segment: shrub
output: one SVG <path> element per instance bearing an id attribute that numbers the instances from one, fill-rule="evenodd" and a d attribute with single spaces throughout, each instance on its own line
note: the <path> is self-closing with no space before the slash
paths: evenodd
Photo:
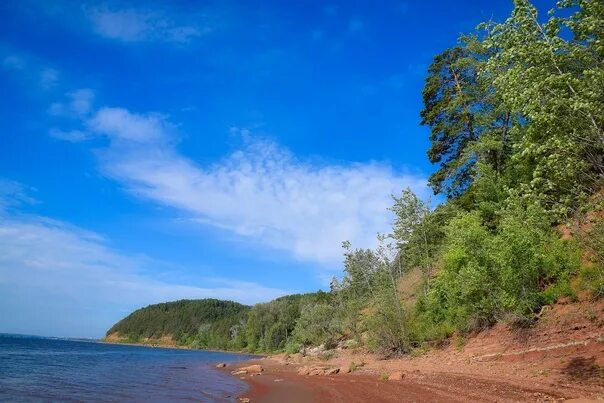
<path id="1" fill-rule="evenodd" d="M 369 349 L 386 357 L 404 353 L 408 351 L 410 346 L 406 325 L 405 314 L 400 302 L 394 298 L 386 298 L 388 299 L 375 301 L 372 309 L 366 320 L 368 338 L 367 342 Z"/>
<path id="2" fill-rule="evenodd" d="M 579 274 L 579 283 L 582 288 L 590 292 L 593 298 L 600 298 L 604 296 L 604 220 L 601 218 L 596 218 L 592 224 L 590 229 L 583 234 L 580 238 L 581 245 L 584 249 L 586 255 L 589 259 L 588 264 L 582 268 Z"/>
<path id="3" fill-rule="evenodd" d="M 590 292 L 592 298 L 596 299 L 604 297 L 604 267 L 602 266 L 595 265 L 590 267 L 583 267 L 579 273 L 578 277 L 580 286 L 584 289 Z"/>
<path id="4" fill-rule="evenodd" d="M 551 303 L 561 295 L 573 294 L 569 285 L 569 279 L 579 266 L 579 253 L 572 243 L 560 240 L 558 235 L 550 226 L 545 211 L 535 204 L 530 205 L 522 204 L 511 198 L 509 205 L 500 212 L 500 225 L 494 232 L 485 227 L 478 212 L 460 213 L 447 227 L 443 256 L 443 267 L 424 302 L 423 313 L 434 323 L 444 323 L 444 329 L 455 328 L 463 333 L 482 329 L 511 314 L 522 322 L 533 318 L 535 312 L 544 304 Z"/>
<path id="5" fill-rule="evenodd" d="M 336 313 L 336 309 L 331 305 L 327 303 L 318 303 L 314 304 L 310 304 L 304 307 L 294 329 L 293 336 L 293 342 L 303 345 L 308 345 L 333 344 L 339 333 L 340 328 L 338 319 Z"/>

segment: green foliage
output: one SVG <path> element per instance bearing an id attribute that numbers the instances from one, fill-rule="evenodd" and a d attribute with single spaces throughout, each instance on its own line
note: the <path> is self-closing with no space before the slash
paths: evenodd
<path id="1" fill-rule="evenodd" d="M 462 351 L 467 341 L 465 337 L 460 335 L 456 335 L 453 339 L 453 344 L 456 350 L 458 351 Z"/>
<path id="2" fill-rule="evenodd" d="M 492 77 L 483 73 L 485 61 L 494 53 L 475 36 L 463 36 L 458 46 L 447 50 L 436 56 L 429 68 L 423 92 L 424 108 L 421 113 L 422 123 L 431 127 L 431 146 L 428 151 L 429 161 L 439 164 L 439 168 L 430 178 L 429 182 L 436 193 L 442 193 L 450 197 L 457 197 L 465 193 L 475 179 L 477 163 L 489 164 L 498 172 L 503 170 L 506 155 L 509 151 L 509 132 L 516 118 L 505 107 L 497 93 L 492 89 Z"/>
<path id="3" fill-rule="evenodd" d="M 582 288 L 589 291 L 594 298 L 600 298 L 604 297 L 604 219 L 596 217 L 590 223 L 590 228 L 580 237 L 580 241 L 585 250 L 589 261 L 581 270 L 579 274 L 579 283 Z"/>
<path id="4" fill-rule="evenodd" d="M 194 348 L 208 349 L 243 350 L 255 352 L 283 351 L 290 340 L 303 307 L 309 304 L 327 300 L 329 297 L 327 293 L 319 292 L 311 294 L 301 294 L 285 296 L 264 304 L 257 304 L 251 308 L 234 302 L 210 299 L 198 300 L 184 300 L 153 305 L 135 311 L 112 327 L 106 334 L 118 334 L 122 341 L 137 343 L 145 341 L 160 343 L 163 336 L 170 336 L 177 344 Z"/>
<path id="5" fill-rule="evenodd" d="M 249 312 L 244 330 L 245 334 L 245 344 L 249 351 L 259 351 L 263 352 L 280 351 L 284 350 L 290 341 L 293 342 L 292 337 L 298 321 L 303 310 L 307 306 L 329 298 L 328 294 L 321 292 L 311 294 L 301 294 L 285 296 L 267 303 L 255 305 Z"/>
<path id="6" fill-rule="evenodd" d="M 589 224 L 591 227 L 581 237 L 581 242 L 588 251 L 588 255 L 592 263 L 597 266 L 604 267 L 604 219 L 596 217 Z"/>
<path id="7" fill-rule="evenodd" d="M 438 220 L 439 216 L 435 214 L 430 214 L 429 206 L 415 195 L 408 187 L 402 193 L 400 197 L 393 197 L 394 205 L 390 209 L 395 215 L 395 220 L 391 237 L 395 240 L 398 250 L 398 259 L 394 260 L 398 276 L 402 276 L 402 268 L 409 269 L 416 267 L 421 267 L 428 287 L 432 275 L 434 259 L 443 235 L 441 224 Z"/>
<path id="8" fill-rule="evenodd" d="M 522 319 L 531 318 L 544 303 L 551 303 L 554 298 L 569 291 L 564 285 L 579 266 L 579 254 L 572 244 L 560 240 L 559 236 L 549 225 L 545 211 L 537 204 L 526 206 L 521 201 L 512 201 L 500 213 L 500 224 L 496 231 L 491 231 L 483 224 L 479 212 L 462 213 L 448 224 L 446 245 L 443 255 L 443 268 L 436 279 L 425 303 L 424 311 L 434 323 L 443 322 L 460 331 L 465 332 L 483 328 L 509 315 Z"/>
<path id="9" fill-rule="evenodd" d="M 293 342 L 304 346 L 315 345 L 319 345 L 323 344 L 327 346 L 333 346 L 340 329 L 340 325 L 335 307 L 331 304 L 327 303 L 308 304 L 302 309 L 301 314 L 296 324 L 294 331 L 294 338 Z"/>
<path id="10" fill-rule="evenodd" d="M 195 343 L 197 347 L 223 349 L 232 347 L 232 331 L 244 318 L 249 307 L 230 301 L 222 301 L 214 299 L 204 299 L 202 300 L 183 300 L 152 305 L 135 311 L 109 329 L 107 335 L 115 333 L 129 342 L 138 342 L 144 339 L 157 340 L 164 336 L 171 336 L 176 343 L 183 345 Z"/>
<path id="11" fill-rule="evenodd" d="M 567 297 L 574 301 L 577 299 L 576 293 L 571 284 L 568 280 L 564 279 L 552 284 L 543 290 L 541 296 L 543 305 L 549 305 L 554 303 L 561 297 Z"/>
<path id="12" fill-rule="evenodd" d="M 604 268 L 601 266 L 594 266 L 592 267 L 583 267 L 579 274 L 579 278 L 580 284 L 583 289 L 588 290 L 595 299 L 604 297 Z"/>
<path id="13" fill-rule="evenodd" d="M 365 320 L 365 324 L 368 338 L 367 345 L 371 350 L 386 356 L 403 353 L 408 351 L 409 345 L 406 326 L 406 317 L 401 298 L 396 285 L 396 279 L 395 274 L 385 260 L 381 268 L 374 276 L 375 290 L 369 306 L 369 314 Z"/>
<path id="14" fill-rule="evenodd" d="M 518 188 L 561 217 L 577 207 L 584 195 L 595 191 L 602 183 L 604 144 L 604 61 L 602 47 L 603 34 L 602 21 L 604 7 L 597 1 L 561 1 L 558 6 L 574 11 L 569 17 L 556 17 L 555 13 L 546 23 L 540 24 L 536 8 L 526 0 L 516 0 L 514 12 L 504 23 L 485 25 L 486 33 L 483 45 L 493 52 L 484 65 L 483 74 L 491 79 L 495 90 L 511 113 L 521 116 L 523 124 L 515 126 L 511 134 L 514 152 L 511 157 L 513 176 L 520 181 Z M 572 34 L 562 36 L 560 32 L 566 29 Z"/>
<path id="15" fill-rule="evenodd" d="M 427 153 L 432 163 L 440 163 L 440 169 L 431 176 L 430 183 L 436 192 L 443 192 L 449 195 L 457 195 L 463 192 L 472 181 L 474 158 L 466 152 L 468 143 L 474 141 L 477 137 L 474 126 L 474 117 L 472 111 L 472 104 L 477 99 L 472 90 L 476 88 L 477 72 L 477 61 L 464 47 L 455 47 L 437 55 L 429 69 L 423 93 L 424 107 L 421 114 L 422 123 L 431 127 L 431 147 Z"/>

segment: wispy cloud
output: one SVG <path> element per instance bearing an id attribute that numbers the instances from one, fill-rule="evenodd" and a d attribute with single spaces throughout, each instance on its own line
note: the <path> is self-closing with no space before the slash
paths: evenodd
<path id="1" fill-rule="evenodd" d="M 59 80 L 59 73 L 56 69 L 49 67 L 47 62 L 36 57 L 19 52 L 14 53 L 0 47 L 1 68 L 12 73 L 13 76 L 18 78 L 36 89 L 50 90 L 58 84 Z"/>
<path id="2" fill-rule="evenodd" d="M 4 68 L 12 70 L 21 70 L 25 68 L 26 64 L 25 60 L 21 57 L 16 55 L 8 55 L 4 57 L 3 56 L 2 64 Z"/>
<path id="3" fill-rule="evenodd" d="M 59 79 L 59 76 L 58 71 L 52 68 L 46 68 L 42 70 L 40 74 L 40 78 L 41 84 L 44 89 L 48 89 L 54 87 L 57 83 Z"/>
<path id="4" fill-rule="evenodd" d="M 80 130 L 69 130 L 65 131 L 53 128 L 48 132 L 52 137 L 56 139 L 75 143 L 84 141 L 88 140 L 92 137 L 89 132 L 84 131 Z"/>
<path id="5" fill-rule="evenodd" d="M 167 13 L 156 10 L 135 9 L 133 8 L 123 9 L 103 7 L 86 8 L 87 15 L 93 25 L 95 32 L 104 37 L 129 42 L 154 41 L 185 43 L 210 32 L 211 28 L 195 25 L 182 24 L 169 17 Z"/>
<path id="6" fill-rule="evenodd" d="M 14 207 L 18 207 L 24 204 L 32 204 L 37 203 L 35 199 L 29 195 L 32 189 L 28 189 L 20 183 L 0 177 L 0 213 Z"/>
<path id="7" fill-rule="evenodd" d="M 81 117 L 86 115 L 91 111 L 94 98 L 94 92 L 90 89 L 85 88 L 66 93 L 67 102 L 58 102 L 52 103 L 49 109 L 49 113 L 56 116 L 77 117 Z"/>
<path id="8" fill-rule="evenodd" d="M 128 255 L 115 250 L 107 245 L 107 241 L 101 236 L 63 222 L 6 208 L 8 204 L 14 205 L 29 201 L 23 197 L 23 187 L 15 182 L 3 180 L 0 184 L 0 315 L 3 319 L 2 331 L 38 333 L 42 328 L 47 334 L 77 336 L 99 336 L 125 312 L 151 303 L 186 298 L 201 298 L 210 297 L 236 300 L 245 303 L 253 303 L 268 300 L 287 293 L 283 290 L 264 287 L 254 283 L 238 282 L 221 279 L 208 279 L 204 287 L 193 284 L 171 284 L 157 279 L 148 273 L 161 271 L 163 263 L 145 257 Z"/>
<path id="9" fill-rule="evenodd" d="M 133 194 L 176 209 L 187 214 L 190 220 L 224 229 L 254 242 L 289 253 L 295 258 L 322 264 L 326 267 L 337 268 L 341 259 L 341 241 L 348 240 L 359 246 L 374 246 L 376 233 L 389 230 L 391 218 L 387 210 L 391 202 L 390 196 L 408 186 L 421 194 L 428 192 L 424 176 L 395 171 L 389 164 L 376 162 L 335 164 L 305 161 L 273 142 L 248 136 L 242 148 L 209 166 L 201 166 L 178 152 L 173 127 L 162 115 L 140 115 L 121 108 L 101 108 L 86 122 L 90 134 L 109 138 L 108 146 L 99 153 L 102 171 L 108 176 L 118 181 Z"/>

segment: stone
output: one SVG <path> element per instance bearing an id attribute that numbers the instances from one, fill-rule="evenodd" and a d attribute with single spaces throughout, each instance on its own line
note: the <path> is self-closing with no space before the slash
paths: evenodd
<path id="1" fill-rule="evenodd" d="M 300 367 L 297 372 L 298 372 L 299 375 L 308 375 L 310 371 L 310 369 L 306 366 L 302 367 Z"/>
<path id="2" fill-rule="evenodd" d="M 311 368 L 308 374 L 308 375 L 313 376 L 324 375 L 325 373 L 325 371 L 323 369 L 319 368 Z"/>
<path id="3" fill-rule="evenodd" d="M 325 345 L 323 344 L 320 345 L 315 347 L 307 348 L 305 352 L 306 354 L 307 355 L 316 356 L 326 351 Z"/>
<path id="4" fill-rule="evenodd" d="M 344 374 L 350 373 L 351 372 L 350 367 L 350 365 L 346 365 L 339 368 L 339 373 Z"/>
<path id="5" fill-rule="evenodd" d="M 388 380 L 391 381 L 397 381 L 402 380 L 404 376 L 403 372 L 399 371 L 395 371 L 388 376 Z"/>
<path id="6" fill-rule="evenodd" d="M 259 373 L 264 371 L 264 369 L 261 365 L 257 364 L 253 365 L 252 365 L 240 368 L 240 370 L 242 370 L 246 371 L 250 373 Z"/>
<path id="7" fill-rule="evenodd" d="M 331 368 L 326 370 L 325 371 L 325 375 L 333 375 L 337 374 L 340 370 L 339 368 Z"/>
<path id="8" fill-rule="evenodd" d="M 241 370 L 243 369 L 239 370 L 237 370 L 230 373 L 233 375 L 245 375 L 249 372 L 246 370 Z"/>
<path id="9" fill-rule="evenodd" d="M 226 364 L 224 363 L 218 363 L 216 366 L 216 368 L 225 368 L 226 366 Z"/>

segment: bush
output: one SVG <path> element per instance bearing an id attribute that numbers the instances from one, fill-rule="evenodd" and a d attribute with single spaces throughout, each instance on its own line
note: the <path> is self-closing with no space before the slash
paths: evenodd
<path id="1" fill-rule="evenodd" d="M 339 335 L 340 327 L 335 308 L 331 305 L 326 303 L 318 303 L 305 306 L 302 310 L 301 314 L 296 323 L 293 334 L 293 342 L 305 346 L 309 345 L 332 344 Z"/>
<path id="2" fill-rule="evenodd" d="M 512 199 L 508 206 L 500 212 L 500 224 L 496 231 L 491 231 L 484 225 L 478 212 L 460 213 L 447 227 L 442 270 L 436 278 L 420 312 L 430 318 L 433 323 L 444 323 L 444 329 L 453 328 L 463 333 L 482 329 L 511 314 L 523 320 L 532 318 L 535 312 L 544 304 L 551 303 L 558 297 L 570 292 L 569 279 L 579 266 L 579 256 L 576 247 L 571 243 L 560 240 L 558 235 L 550 226 L 545 212 L 537 205 L 524 205 Z"/>
<path id="3" fill-rule="evenodd" d="M 595 218 L 591 224 L 591 228 L 581 235 L 580 240 L 581 244 L 584 249 L 584 253 L 588 257 L 589 261 L 579 274 L 579 283 L 582 288 L 590 292 L 593 298 L 600 298 L 604 296 L 604 220 L 601 218 Z"/>
<path id="4" fill-rule="evenodd" d="M 384 356 L 388 356 L 405 353 L 410 349 L 409 340 L 406 322 L 406 315 L 396 288 L 392 284 L 391 274 L 386 269 L 382 269 L 376 276 L 376 285 L 368 314 L 365 320 L 368 338 L 368 346 L 371 350 Z"/>
<path id="5" fill-rule="evenodd" d="M 604 267 L 595 265 L 590 267 L 583 267 L 580 272 L 578 277 L 581 288 L 590 292 L 592 298 L 597 299 L 604 297 Z"/>

